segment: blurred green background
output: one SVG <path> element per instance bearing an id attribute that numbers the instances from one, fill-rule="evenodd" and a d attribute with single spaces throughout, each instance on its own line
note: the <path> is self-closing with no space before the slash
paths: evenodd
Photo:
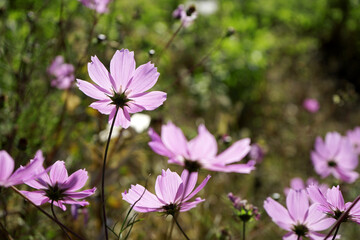
<path id="1" fill-rule="evenodd" d="M 231 239 L 241 239 L 241 224 L 233 218 L 231 205 L 227 197 L 228 191 L 237 194 L 259 207 L 262 213 L 261 221 L 251 223 L 247 230 L 247 239 L 278 239 L 286 233 L 272 222 L 262 208 L 265 198 L 280 192 L 280 202 L 284 204 L 283 188 L 288 186 L 291 178 L 316 176 L 310 160 L 310 153 L 316 136 L 323 136 L 329 131 L 345 132 L 359 125 L 360 57 L 360 0 L 321 0 L 309 1 L 287 0 L 208 0 L 187 2 L 163 0 L 111 1 L 107 14 L 98 14 L 75 0 L 0 0 L 0 149 L 8 150 L 18 165 L 27 163 L 39 148 L 45 152 L 47 166 L 60 159 L 65 161 L 70 173 L 84 167 L 90 172 L 88 187 L 98 186 L 97 194 L 89 200 L 90 221 L 85 225 L 81 216 L 77 221 L 72 219 L 69 209 L 65 212 L 57 211 L 60 219 L 89 239 L 101 239 L 100 184 L 100 171 L 105 144 L 98 136 L 106 127 L 108 118 L 87 106 L 93 101 L 74 86 L 68 92 L 51 87 L 47 68 L 57 55 L 64 55 L 65 61 L 74 65 L 76 78 L 90 81 L 86 66 L 91 56 L 97 55 L 107 68 L 116 49 L 126 48 L 135 52 L 137 66 L 152 60 L 156 65 L 161 75 L 154 89 L 167 92 L 168 97 L 164 105 L 154 111 L 145 113 L 151 116 L 151 126 L 159 132 L 162 124 L 170 120 L 183 129 L 188 139 L 196 136 L 198 124 L 203 123 L 219 140 L 221 151 L 232 143 L 221 141 L 223 135 L 228 134 L 233 142 L 247 136 L 266 150 L 266 157 L 250 175 L 215 173 L 200 195 L 207 200 L 194 209 L 180 215 L 179 220 L 191 239 Z M 111 225 L 123 221 L 129 205 L 121 199 L 121 193 L 135 183 L 144 184 L 148 177 L 148 190 L 154 191 L 154 183 L 161 170 L 169 167 L 181 174 L 181 167 L 167 164 L 166 159 L 153 153 L 147 144 L 149 140 L 146 131 L 139 133 L 130 128 L 111 141 L 106 180 L 106 190 L 108 215 Z M 65 239 L 58 227 L 8 189 L 1 189 L 0 219 L 14 239 Z M 171 219 L 155 213 L 139 215 L 144 220 L 135 225 L 130 239 L 163 239 L 171 224 Z M 190 27 L 182 28 L 165 51 L 165 46 L 181 23 L 172 17 L 172 12 L 179 4 L 196 5 L 198 17 Z M 356 239 L 360 234 L 358 226 L 347 222 L 340 230 L 343 239 Z M 360 192 L 360 185 L 358 181 L 350 185 L 341 184 L 347 201 L 352 201 Z M 320 103 L 320 111 L 314 114 L 306 112 L 302 106 L 303 100 L 309 97 L 316 98 Z M 333 185 L 340 184 L 331 177 L 320 181 Z M 184 239 L 175 227 L 172 239 Z M 201 181 L 209 173 L 204 171 L 198 176 Z M 154 55 L 149 54 L 149 50 L 156 50 Z"/>

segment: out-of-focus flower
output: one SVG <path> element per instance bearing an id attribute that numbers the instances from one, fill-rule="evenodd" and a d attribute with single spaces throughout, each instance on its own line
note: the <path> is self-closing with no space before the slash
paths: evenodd
<path id="1" fill-rule="evenodd" d="M 150 62 L 142 65 L 135 69 L 136 65 L 133 52 L 129 52 L 126 48 L 115 53 L 110 63 L 110 74 L 96 56 L 92 57 L 92 62 L 88 64 L 88 70 L 90 77 L 96 84 L 92 84 L 83 80 L 77 79 L 77 84 L 80 90 L 90 97 L 99 100 L 89 105 L 103 114 L 109 115 L 109 123 L 111 123 L 115 115 L 117 106 L 119 108 L 115 122 L 115 126 L 121 126 L 127 129 L 130 125 L 130 113 L 136 113 L 145 110 L 153 110 L 159 107 L 166 99 L 166 93 L 159 91 L 145 92 L 154 86 L 158 79 L 159 75 L 155 66 Z"/>
<path id="2" fill-rule="evenodd" d="M 360 153 L 360 127 L 357 127 L 353 130 L 351 130 L 347 131 L 347 137 L 353 146 L 355 152 L 359 155 Z"/>
<path id="3" fill-rule="evenodd" d="M 110 128 L 111 128 L 111 124 L 107 124 L 106 129 L 100 131 L 98 136 L 100 141 L 102 142 L 106 142 L 109 136 Z M 121 128 L 120 126 L 114 126 L 112 133 L 111 138 L 112 139 L 119 137 Z"/>
<path id="4" fill-rule="evenodd" d="M 37 151 L 34 159 L 30 160 L 29 164 L 25 166 L 21 166 L 14 172 L 13 172 L 15 164 L 14 160 L 12 158 L 5 150 L 0 150 L 0 186 L 9 187 L 15 185 L 22 184 L 26 181 L 30 180 L 36 177 L 39 173 L 39 169 L 42 169 L 42 165 L 44 160 L 41 149 Z"/>
<path id="5" fill-rule="evenodd" d="M 84 220 L 84 225 L 87 225 L 88 223 L 89 217 L 89 213 L 87 208 L 81 206 L 81 205 L 74 204 L 72 205 L 71 206 L 71 214 L 74 220 L 77 220 L 79 212 L 81 212 L 83 214 Z"/>
<path id="6" fill-rule="evenodd" d="M 151 138 L 151 142 L 149 144 L 153 151 L 160 155 L 170 158 L 167 162 L 183 166 L 190 171 L 196 171 L 201 168 L 207 169 L 213 171 L 227 172 L 248 173 L 255 169 L 255 161 L 252 160 L 245 164 L 232 164 L 242 160 L 247 155 L 250 150 L 250 138 L 243 139 L 236 142 L 223 152 L 218 155 L 217 154 L 218 149 L 215 137 L 208 131 L 204 125 L 200 125 L 198 128 L 198 136 L 188 142 L 180 128 L 176 127 L 173 123 L 169 122 L 167 125 L 163 125 L 162 128 L 161 137 L 151 128 L 148 132 Z"/>
<path id="7" fill-rule="evenodd" d="M 255 143 L 251 145 L 251 148 L 249 153 L 250 159 L 255 161 L 257 163 L 261 163 L 264 157 L 265 153 L 263 149 L 257 144 Z"/>
<path id="8" fill-rule="evenodd" d="M 320 106 L 319 102 L 315 99 L 311 98 L 308 98 L 303 101 L 303 105 L 304 109 L 311 113 L 315 113 L 319 111 Z"/>
<path id="9" fill-rule="evenodd" d="M 140 133 L 144 131 L 149 127 L 151 119 L 149 115 L 140 113 L 135 113 L 131 118 L 131 122 L 130 127 L 134 128 L 137 133 Z"/>
<path id="10" fill-rule="evenodd" d="M 134 186 L 133 184 L 128 192 L 126 190 L 122 195 L 124 200 L 134 206 L 133 209 L 139 212 L 163 212 L 166 214 L 173 215 L 179 211 L 184 212 L 194 208 L 199 203 L 205 201 L 205 199 L 197 198 L 193 201 L 190 201 L 199 191 L 205 187 L 211 175 L 208 175 L 198 187 L 194 191 L 198 176 L 198 172 L 190 173 L 186 170 L 182 171 L 181 178 L 178 174 L 167 169 L 166 171 L 162 169 L 162 174 L 157 177 L 155 185 L 155 189 L 156 195 L 152 194 L 142 186 L 138 184 Z"/>
<path id="11" fill-rule="evenodd" d="M 260 218 L 260 214 L 257 207 L 253 206 L 253 205 L 248 203 L 247 200 L 242 200 L 240 197 L 236 196 L 229 192 L 228 197 L 233 204 L 233 208 L 234 207 L 236 211 L 235 213 L 238 218 L 242 221 L 246 222 L 252 220 L 252 219 L 259 220 Z"/>
<path id="12" fill-rule="evenodd" d="M 315 204 L 309 206 L 309 202 L 307 194 L 305 190 L 293 190 L 291 189 L 286 199 L 287 209 L 282 206 L 281 204 L 269 197 L 264 202 L 264 208 L 267 213 L 278 226 L 289 232 L 283 236 L 283 240 L 294 240 L 299 239 L 301 240 L 305 237 L 313 240 L 322 239 L 326 236 L 317 232 L 318 231 L 322 231 L 330 227 L 336 220 L 328 217 L 323 213 L 317 210 L 317 205 Z"/>
<path id="13" fill-rule="evenodd" d="M 64 58 L 61 56 L 57 56 L 53 61 L 47 70 L 49 74 L 53 75 L 56 78 L 51 81 L 51 85 L 60 89 L 69 89 L 74 81 L 75 80 L 74 73 L 74 68 L 72 64 L 70 64 L 64 63 Z"/>
<path id="14" fill-rule="evenodd" d="M 320 190 L 318 186 L 314 185 L 310 185 L 307 189 L 309 196 L 317 205 L 317 209 L 322 212 L 335 219 L 338 219 L 344 211 L 345 213 L 352 203 L 350 202 L 345 203 L 343 196 L 338 185 L 337 187 L 333 186 L 331 189 L 327 189 L 326 194 Z M 344 221 L 349 220 L 360 224 L 360 203 L 358 203 L 350 210 L 349 214 Z"/>
<path id="15" fill-rule="evenodd" d="M 285 195 L 287 196 L 290 190 L 290 189 L 297 190 L 304 190 L 310 185 L 315 185 L 319 187 L 319 188 L 322 192 L 326 192 L 328 188 L 328 185 L 326 184 L 319 184 L 319 183 L 316 179 L 312 178 L 308 178 L 305 185 L 304 181 L 300 178 L 296 177 L 298 178 L 295 178 L 291 179 L 290 184 L 290 188 L 285 188 L 284 191 Z"/>
<path id="16" fill-rule="evenodd" d="M 91 9 L 92 9 L 101 14 L 104 13 L 108 12 L 108 4 L 113 0 L 79 0 L 83 5 Z"/>
<path id="17" fill-rule="evenodd" d="M 337 132 L 330 132 L 326 134 L 325 140 L 324 142 L 320 136 L 316 138 L 315 146 L 315 150 L 311 152 L 311 159 L 317 173 L 323 178 L 327 177 L 331 174 L 336 178 L 341 180 L 345 182 L 352 183 L 358 178 L 359 174 L 354 171 L 358 163 L 358 159 L 357 155 L 354 151 L 352 146 L 350 142 L 347 138 L 343 137 Z"/>
<path id="18" fill-rule="evenodd" d="M 47 202 L 51 203 L 53 201 L 54 205 L 60 207 L 64 212 L 67 208 L 63 204 L 76 204 L 82 206 L 90 204 L 84 200 L 79 200 L 94 194 L 96 188 L 89 189 L 81 191 L 77 191 L 84 186 L 88 178 L 87 171 L 82 169 L 75 172 L 69 176 L 63 161 L 57 161 L 50 167 L 45 171 L 44 167 L 41 171 L 43 173 L 36 178 L 36 179 L 24 182 L 29 186 L 39 190 L 31 192 L 27 191 L 21 191 L 24 195 L 28 197 L 33 203 L 37 205 L 41 205 Z"/>
<path id="19" fill-rule="evenodd" d="M 189 26 L 193 23 L 197 16 L 197 14 L 196 9 L 194 5 L 189 6 L 186 10 L 184 6 L 184 5 L 181 4 L 174 10 L 172 14 L 173 18 L 178 19 L 180 19 L 183 27 L 185 27 L 185 28 Z"/>

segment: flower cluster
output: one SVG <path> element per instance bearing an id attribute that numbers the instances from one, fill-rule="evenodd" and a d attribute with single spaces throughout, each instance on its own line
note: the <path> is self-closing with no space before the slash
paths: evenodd
<path id="1" fill-rule="evenodd" d="M 172 14 L 173 18 L 178 19 L 180 19 L 182 26 L 186 28 L 187 27 L 188 27 L 193 23 L 197 16 L 197 14 L 196 9 L 194 5 L 189 6 L 186 10 L 185 7 L 185 6 L 181 4 L 174 10 Z"/>
<path id="2" fill-rule="evenodd" d="M 73 65 L 65 63 L 64 62 L 64 58 L 61 56 L 57 56 L 53 61 L 47 70 L 49 74 L 54 76 L 56 78 L 51 81 L 51 85 L 60 89 L 69 89 L 74 81 L 75 80 L 74 73 L 74 69 Z"/>
<path id="3" fill-rule="evenodd" d="M 236 211 L 235 210 L 235 214 L 241 221 L 245 222 L 253 220 L 251 219 L 259 220 L 261 215 L 257 207 L 253 205 L 248 203 L 247 200 L 243 200 L 239 197 L 234 195 L 231 193 L 229 193 L 228 196 L 229 200 L 233 203 L 233 206 Z"/>

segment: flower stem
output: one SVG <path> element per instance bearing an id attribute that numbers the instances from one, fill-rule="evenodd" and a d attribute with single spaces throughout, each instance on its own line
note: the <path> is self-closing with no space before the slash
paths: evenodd
<path id="1" fill-rule="evenodd" d="M 158 56 L 157 60 L 157 64 L 159 64 L 160 59 L 162 55 L 167 49 L 173 41 L 183 26 L 183 23 L 181 23 L 179 27 L 177 29 L 172 35 L 168 42 L 167 42 L 165 46 L 161 51 Z"/>
<path id="2" fill-rule="evenodd" d="M 343 212 L 342 214 L 330 231 L 326 236 L 324 239 L 325 240 L 330 237 L 330 236 L 335 229 L 348 217 L 349 213 L 354 206 L 358 203 L 360 199 L 360 194 L 352 203 L 347 210 L 348 211 Z"/>
<path id="3" fill-rule="evenodd" d="M 189 238 L 181 227 L 174 215 L 173 214 L 173 218 L 175 222 L 179 229 L 187 240 L 190 240 L 190 238 Z"/>
<path id="4" fill-rule="evenodd" d="M 339 230 L 340 226 L 340 224 L 339 224 L 336 229 L 333 237 L 332 240 L 335 240 L 336 238 L 336 236 Z"/>
<path id="5" fill-rule="evenodd" d="M 243 221 L 243 240 L 245 240 L 246 234 L 246 221 Z"/>
<path id="6" fill-rule="evenodd" d="M 59 222 L 60 222 L 56 216 L 54 209 L 53 205 L 54 206 L 53 202 L 54 204 L 54 200 L 52 200 L 51 203 L 51 209 L 54 219 L 55 219 Z M 65 230 L 61 225 L 59 225 L 62 230 L 68 238 L 68 239 L 72 240 L 71 238 Z"/>
<path id="7" fill-rule="evenodd" d="M 74 235 L 74 236 L 80 240 L 84 240 L 85 239 L 81 237 L 77 234 L 54 218 L 40 207 L 38 206 L 34 203 L 28 198 L 19 191 L 16 187 L 12 186 L 11 185 L 12 190 L 13 190 L 18 194 L 25 199 L 31 204 L 35 207 L 41 212 L 49 218 L 60 226 L 60 225 L 69 232 Z"/>
<path id="8" fill-rule="evenodd" d="M 112 133 L 116 118 L 119 108 L 119 106 L 116 106 L 116 110 L 111 126 L 107 142 L 105 150 L 104 158 L 103 163 L 102 174 L 101 193 L 102 212 L 103 218 L 103 223 L 104 227 L 105 235 L 106 240 L 108 240 L 108 233 L 106 219 L 105 199 L 105 193 L 104 189 L 105 185 L 105 176 L 106 162 L 108 151 L 109 145 L 111 138 Z"/>
<path id="9" fill-rule="evenodd" d="M 168 239 L 166 240 L 171 239 L 174 226 L 175 220 L 174 221 L 175 216 L 173 216 L 173 217 L 170 228 L 169 235 L 166 236 L 166 239 Z"/>

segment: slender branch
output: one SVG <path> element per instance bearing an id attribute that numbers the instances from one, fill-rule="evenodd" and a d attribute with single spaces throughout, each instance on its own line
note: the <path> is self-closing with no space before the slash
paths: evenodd
<path id="1" fill-rule="evenodd" d="M 105 184 L 105 178 L 106 162 L 108 151 L 109 145 L 111 138 L 112 133 L 115 122 L 119 108 L 119 106 L 116 106 L 116 110 L 115 113 L 111 126 L 107 142 L 105 150 L 104 158 L 103 163 L 102 174 L 101 193 L 101 197 L 103 222 L 106 240 L 108 240 L 108 232 L 106 220 L 106 216 L 105 199 L 105 190 L 104 192 Z"/>
<path id="2" fill-rule="evenodd" d="M 246 221 L 243 221 L 243 238 L 241 239 L 245 240 L 246 234 Z"/>
<path id="3" fill-rule="evenodd" d="M 172 35 L 168 42 L 166 44 L 164 48 L 163 48 L 159 54 L 156 62 L 157 62 L 158 65 L 160 60 L 160 59 L 162 55 L 168 48 L 175 38 L 183 26 L 183 23 L 181 23 L 179 27 L 177 29 Z"/>
<path id="4" fill-rule="evenodd" d="M 38 206 L 34 203 L 28 198 L 19 191 L 16 187 L 12 186 L 11 185 L 12 190 L 13 190 L 18 194 L 25 199 L 31 204 L 35 207 L 41 212 L 53 221 L 59 225 L 60 225 L 65 229 L 72 234 L 77 238 L 80 240 L 85 240 L 84 238 L 80 236 L 70 229 L 57 220 L 55 219 L 49 214 L 40 207 Z"/>
<path id="5" fill-rule="evenodd" d="M 52 200 L 51 203 L 51 209 L 54 219 L 55 219 L 59 222 L 60 222 L 56 216 L 54 209 L 54 200 Z M 65 230 L 61 225 L 59 225 L 62 230 L 68 238 L 68 239 L 72 240 L 71 238 Z"/>
<path id="6" fill-rule="evenodd" d="M 348 217 L 349 213 L 353 207 L 357 204 L 360 199 L 360 194 L 353 202 L 347 210 L 348 211 L 343 212 L 342 214 L 330 231 L 326 236 L 324 239 L 325 240 L 330 237 L 330 236 L 335 229 Z"/>
<path id="7" fill-rule="evenodd" d="M 333 237 L 332 240 L 335 240 L 336 238 L 336 236 L 339 230 L 340 226 L 340 224 L 339 224 L 336 229 Z"/>
<path id="8" fill-rule="evenodd" d="M 176 218 L 173 216 L 173 218 L 175 222 L 179 229 L 187 240 L 191 240 L 190 239 L 186 234 L 179 224 Z"/>

